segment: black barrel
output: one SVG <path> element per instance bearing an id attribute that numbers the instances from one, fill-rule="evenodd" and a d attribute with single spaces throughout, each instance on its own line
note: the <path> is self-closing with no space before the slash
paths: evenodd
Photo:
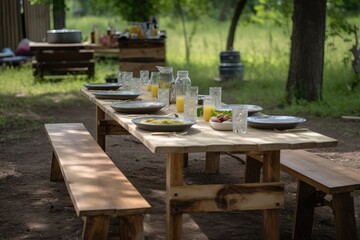
<path id="1" fill-rule="evenodd" d="M 219 68 L 220 75 L 220 79 L 223 80 L 236 79 L 243 80 L 244 76 L 244 68 L 243 64 L 240 63 L 240 52 L 236 51 L 225 51 L 220 53 L 220 63 L 221 61 Z"/>

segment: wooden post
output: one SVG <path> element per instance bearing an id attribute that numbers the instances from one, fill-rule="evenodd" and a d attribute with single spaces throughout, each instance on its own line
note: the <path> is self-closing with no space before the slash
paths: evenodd
<path id="1" fill-rule="evenodd" d="M 338 240 L 347 239 L 358 240 L 355 218 L 354 205 L 354 201 L 352 196 L 350 192 L 346 192 L 344 193 L 332 194 L 333 200 L 333 210 L 335 218 L 336 238 Z"/>
<path id="2" fill-rule="evenodd" d="M 118 217 L 119 222 L 120 236 L 120 240 L 141 240 L 145 239 L 143 224 L 144 216 L 140 214 L 139 215 L 135 215 L 123 216 Z"/>
<path id="3" fill-rule="evenodd" d="M 295 220 L 293 230 L 293 239 L 306 239 L 311 238 L 312 229 L 315 204 L 315 197 L 316 189 L 310 185 L 302 181 L 298 180 L 297 195 L 295 215 Z"/>
<path id="4" fill-rule="evenodd" d="M 166 165 L 166 219 L 167 227 L 166 231 L 167 235 L 166 240 L 182 240 L 182 214 L 171 214 L 170 198 L 169 193 L 170 195 L 170 190 L 172 186 L 183 186 L 183 155 L 184 154 L 180 153 L 167 154 Z"/>
<path id="5" fill-rule="evenodd" d="M 103 135 L 99 129 L 101 122 L 101 120 L 105 119 L 105 113 L 100 107 L 96 106 L 96 140 L 100 147 L 105 151 L 105 146 L 106 144 L 105 139 L 105 135 Z"/>
<path id="6" fill-rule="evenodd" d="M 50 181 L 54 181 L 54 182 L 58 181 L 62 181 L 64 180 L 62 174 L 59 164 L 58 160 L 53 150 L 52 155 L 51 171 L 50 174 Z"/>
<path id="7" fill-rule="evenodd" d="M 82 239 L 86 240 L 91 239 L 107 239 L 108 237 L 108 232 L 110 221 L 110 216 L 89 216 L 84 218 L 84 224 L 82 236 Z"/>
<path id="8" fill-rule="evenodd" d="M 205 172 L 208 173 L 219 173 L 220 159 L 220 152 L 206 152 L 206 159 Z"/>
<path id="9" fill-rule="evenodd" d="M 260 182 L 260 177 L 261 173 L 262 163 L 252 157 L 247 155 L 246 157 L 245 174 L 245 183 L 253 183 Z"/>
<path id="10" fill-rule="evenodd" d="M 263 163 L 263 182 L 279 182 L 280 178 L 280 150 L 264 152 Z M 280 211 L 277 209 L 270 209 L 268 210 L 264 210 L 263 213 L 264 239 L 271 240 L 279 240 L 280 216 Z"/>

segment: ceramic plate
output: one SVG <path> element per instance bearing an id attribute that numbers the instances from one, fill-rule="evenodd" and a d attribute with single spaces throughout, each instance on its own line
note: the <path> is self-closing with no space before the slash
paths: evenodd
<path id="1" fill-rule="evenodd" d="M 252 117 L 248 117 L 248 125 L 255 128 L 270 129 L 276 129 L 280 130 L 287 129 L 295 128 L 297 125 L 306 121 L 306 119 L 298 117 L 288 116 L 250 116 Z"/>
<path id="2" fill-rule="evenodd" d="M 230 122 L 226 121 L 221 123 L 217 122 L 214 122 L 210 120 L 209 123 L 212 128 L 216 130 L 225 131 L 232 131 L 233 127 L 232 122 Z"/>
<path id="3" fill-rule="evenodd" d="M 216 107 L 216 110 L 221 111 L 232 111 L 232 108 L 235 107 L 242 106 L 246 106 L 248 110 L 248 115 L 250 115 L 254 114 L 263 110 L 263 108 L 259 106 L 255 105 L 247 104 L 229 104 L 227 105 L 223 105 Z"/>
<path id="4" fill-rule="evenodd" d="M 115 90 L 122 86 L 122 84 L 116 83 L 87 83 L 83 85 L 89 90 Z"/>
<path id="5" fill-rule="evenodd" d="M 152 117 L 143 117 L 135 118 L 131 121 L 136 124 L 138 128 L 149 131 L 164 132 L 176 132 L 185 131 L 189 129 L 192 125 L 196 123 L 195 120 L 183 118 L 165 117 L 158 116 L 154 116 Z M 155 123 L 149 122 L 147 121 L 151 121 L 152 120 L 159 121 L 165 123 Z M 167 121 L 175 121 L 178 123 L 169 124 L 164 122 L 166 122 Z"/>
<path id="6" fill-rule="evenodd" d="M 165 104 L 160 102 L 147 102 L 135 101 L 133 102 L 123 102 L 115 103 L 111 104 L 111 107 L 116 111 L 122 113 L 131 113 L 148 114 L 153 113 L 158 111 L 165 106 Z"/>
<path id="7" fill-rule="evenodd" d="M 108 91 L 104 92 L 93 92 L 96 98 L 101 99 L 111 99 L 124 100 L 135 99 L 141 94 L 140 92 L 122 91 Z"/>

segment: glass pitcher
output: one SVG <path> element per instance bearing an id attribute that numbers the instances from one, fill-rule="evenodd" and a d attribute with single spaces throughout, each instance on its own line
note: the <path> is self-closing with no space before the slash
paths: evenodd
<path id="1" fill-rule="evenodd" d="M 158 69 L 160 73 L 159 78 L 159 88 L 169 88 L 170 99 L 170 103 L 175 103 L 175 89 L 174 85 L 175 85 L 174 81 L 173 72 L 173 67 L 156 66 Z"/>

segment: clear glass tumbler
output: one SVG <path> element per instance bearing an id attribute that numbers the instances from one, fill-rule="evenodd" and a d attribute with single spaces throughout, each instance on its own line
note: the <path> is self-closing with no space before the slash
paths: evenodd
<path id="1" fill-rule="evenodd" d="M 232 116 L 233 128 L 233 132 L 237 133 L 241 135 L 246 134 L 247 132 L 247 123 L 248 111 L 246 107 L 247 106 L 238 106 L 233 108 L 232 109 Z"/>
<path id="2" fill-rule="evenodd" d="M 123 72 L 122 71 L 121 76 L 123 87 L 123 89 L 126 91 L 131 91 L 131 84 L 133 76 L 133 72 Z"/>
<path id="3" fill-rule="evenodd" d="M 140 70 L 140 74 L 141 82 L 144 86 L 145 85 L 148 83 L 149 79 L 149 71 L 147 70 Z"/>
<path id="4" fill-rule="evenodd" d="M 213 97 L 215 102 L 215 107 L 216 107 L 222 104 L 222 88 L 220 87 L 210 87 L 209 90 L 209 95 Z"/>
<path id="5" fill-rule="evenodd" d="M 130 91 L 137 92 L 141 92 L 141 78 L 132 78 L 131 83 L 131 87 Z"/>
<path id="6" fill-rule="evenodd" d="M 170 89 L 168 88 L 158 88 L 158 101 L 165 104 L 164 108 L 162 109 L 167 110 L 169 109 L 170 97 Z"/>
<path id="7" fill-rule="evenodd" d="M 198 86 L 189 86 L 191 87 L 187 87 L 185 95 L 185 101 L 184 106 L 185 104 L 184 111 L 184 117 L 186 118 L 195 119 L 197 116 L 198 95 Z"/>

